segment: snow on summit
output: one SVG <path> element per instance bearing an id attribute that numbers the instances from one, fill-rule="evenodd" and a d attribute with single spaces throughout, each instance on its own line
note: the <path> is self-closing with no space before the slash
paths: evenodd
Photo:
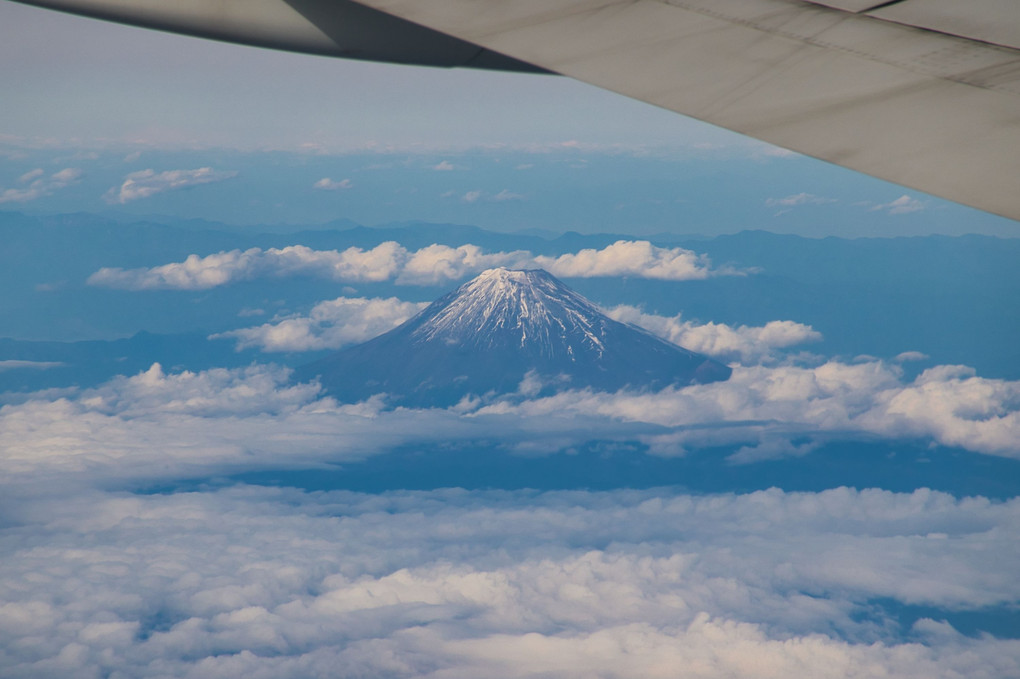
<path id="1" fill-rule="evenodd" d="M 604 318 L 597 307 L 543 270 L 512 270 L 497 268 L 485 271 L 450 295 L 437 302 L 438 311 L 412 333 L 418 342 L 439 340 L 464 346 L 473 344 L 493 349 L 516 342 L 523 348 L 528 347 L 550 356 L 571 348 L 570 340 L 586 348 L 601 352 L 603 348 L 599 319 Z"/>

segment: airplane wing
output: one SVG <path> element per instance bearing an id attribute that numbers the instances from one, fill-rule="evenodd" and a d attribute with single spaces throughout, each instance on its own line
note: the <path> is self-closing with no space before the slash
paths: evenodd
<path id="1" fill-rule="evenodd" d="M 188 34 L 297 51 L 401 63 L 540 71 L 565 75 L 817 158 L 1014 219 L 1020 219 L 1020 4 L 1015 0 L 633 0 L 219 0 L 177 0 L 169 4 L 143 0 L 29 0 L 31 4 Z"/>

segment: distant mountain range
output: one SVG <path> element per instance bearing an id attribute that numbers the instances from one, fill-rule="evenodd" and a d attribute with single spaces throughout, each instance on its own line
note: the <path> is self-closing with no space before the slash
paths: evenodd
<path id="1" fill-rule="evenodd" d="M 468 396 L 500 395 L 520 391 L 530 396 L 550 394 L 570 387 L 614 391 L 622 388 L 651 389 L 729 379 L 731 368 L 707 357 L 669 343 L 641 329 L 609 319 L 596 306 L 543 270 L 511 270 L 500 268 L 488 270 L 431 304 L 415 317 L 391 331 L 362 344 L 339 351 L 296 370 L 295 377 L 301 381 L 318 378 L 328 393 L 344 401 L 356 401 L 384 392 L 392 405 L 449 406 Z"/>
<path id="2" fill-rule="evenodd" d="M 413 250 L 435 243 L 457 246 L 471 242 L 487 252 L 523 249 L 549 256 L 607 246 L 625 235 L 565 233 L 549 240 L 534 234 L 495 233 L 462 224 L 404 223 L 368 228 L 342 220 L 295 233 L 267 233 L 268 227 L 239 228 L 210 221 L 124 222 L 90 214 L 35 216 L 0 209 L 0 338 L 10 338 L 0 348 L 0 361 L 27 360 L 63 364 L 46 369 L 6 367 L 0 371 L 0 391 L 89 384 L 160 361 L 166 368 L 199 369 L 211 365 L 246 365 L 256 358 L 297 366 L 323 354 L 234 353 L 230 341 L 202 338 L 308 311 L 319 302 L 340 296 L 429 301 L 444 293 L 449 287 L 401 285 L 393 281 L 367 282 L 350 286 L 331 280 L 304 277 L 258 279 L 207 290 L 134 292 L 86 285 L 87 277 L 102 267 L 150 267 L 226 250 L 301 244 L 318 249 L 368 248 L 392 239 Z M 907 350 L 929 354 L 932 363 L 973 365 L 981 376 L 1020 380 L 1020 353 L 1015 349 L 1020 330 L 1020 239 L 987 236 L 823 239 L 749 231 L 707 239 L 681 234 L 649 238 L 656 246 L 689 248 L 708 255 L 714 265 L 758 271 L 754 274 L 683 281 L 609 277 L 567 280 L 575 290 L 606 308 L 626 303 L 663 316 L 682 313 L 685 320 L 759 326 L 772 320 L 787 319 L 810 325 L 825 337 L 810 348 L 821 355 L 892 357 Z M 142 341 L 126 341 L 141 331 L 151 333 Z M 928 363 L 906 365 L 907 373 Z"/>

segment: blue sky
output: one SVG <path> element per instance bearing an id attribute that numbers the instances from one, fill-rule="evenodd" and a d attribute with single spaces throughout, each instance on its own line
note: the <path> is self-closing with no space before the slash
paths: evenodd
<path id="1" fill-rule="evenodd" d="M 836 239 L 827 236 L 1020 235 L 1018 224 L 819 162 L 561 78 L 358 64 L 226 45 L 95 22 L 0 1 L 0 276 L 0 384 L 0 455 L 0 674 L 12 677 L 530 677 L 1020 677 L 1020 384 L 1017 380 L 1015 242 L 992 238 Z M 387 408 L 385 396 L 344 404 L 290 378 L 289 367 L 384 332 L 480 269 L 499 265 L 548 267 L 616 318 L 729 364 L 731 380 L 653 392 L 568 390 L 543 398 L 526 389 L 442 408 Z M 404 221 L 469 224 L 517 236 L 416 225 L 381 233 L 322 231 L 296 243 L 295 229 L 339 219 L 375 225 Z M 570 230 L 624 235 L 550 242 L 528 234 Z M 195 218 L 271 229 L 212 230 L 204 222 L 156 226 L 134 221 L 149 218 L 171 224 Z M 702 240 L 747 229 L 811 236 L 811 240 L 756 233 Z"/>
<path id="2" fill-rule="evenodd" d="M 650 144 L 733 143 L 737 135 L 681 119 L 670 113 L 561 78 L 451 70 L 411 68 L 319 58 L 230 45 L 135 29 L 7 3 L 2 8 L 3 62 L 20 66 L 4 72 L 5 133 L 69 141 L 211 146 L 259 150 L 317 148 L 340 151 L 376 147 L 447 149 L 492 144 L 545 144 L 576 140 L 597 144 Z M 65 106 L 68 100 L 79 104 L 71 111 Z"/>

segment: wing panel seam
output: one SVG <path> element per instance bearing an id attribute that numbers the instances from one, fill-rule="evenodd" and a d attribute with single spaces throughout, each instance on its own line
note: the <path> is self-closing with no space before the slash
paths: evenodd
<path id="1" fill-rule="evenodd" d="M 781 10 L 762 15 L 752 19 L 740 17 L 687 0 L 654 0 L 664 4 L 705 16 L 798 42 L 838 51 L 883 64 L 900 68 L 917 74 L 1020 96 L 1020 50 L 1008 47 L 882 19 L 864 14 L 857 14 L 820 5 L 813 5 L 813 11 L 829 14 L 839 13 L 839 21 L 879 21 L 888 26 L 894 26 L 898 29 L 923 34 L 935 34 L 944 39 L 951 39 L 960 46 L 1001 55 L 1003 59 L 994 66 L 999 69 L 1007 70 L 1012 62 L 1018 69 L 1017 77 L 1002 83 L 991 83 L 984 79 L 972 78 L 978 72 L 987 72 L 989 67 L 950 72 L 936 65 L 926 66 L 918 61 L 942 51 L 945 47 L 925 53 L 909 61 L 886 57 L 818 37 L 766 25 L 763 20 L 782 15 L 790 10 Z M 830 26 L 820 32 L 830 30 Z"/>

